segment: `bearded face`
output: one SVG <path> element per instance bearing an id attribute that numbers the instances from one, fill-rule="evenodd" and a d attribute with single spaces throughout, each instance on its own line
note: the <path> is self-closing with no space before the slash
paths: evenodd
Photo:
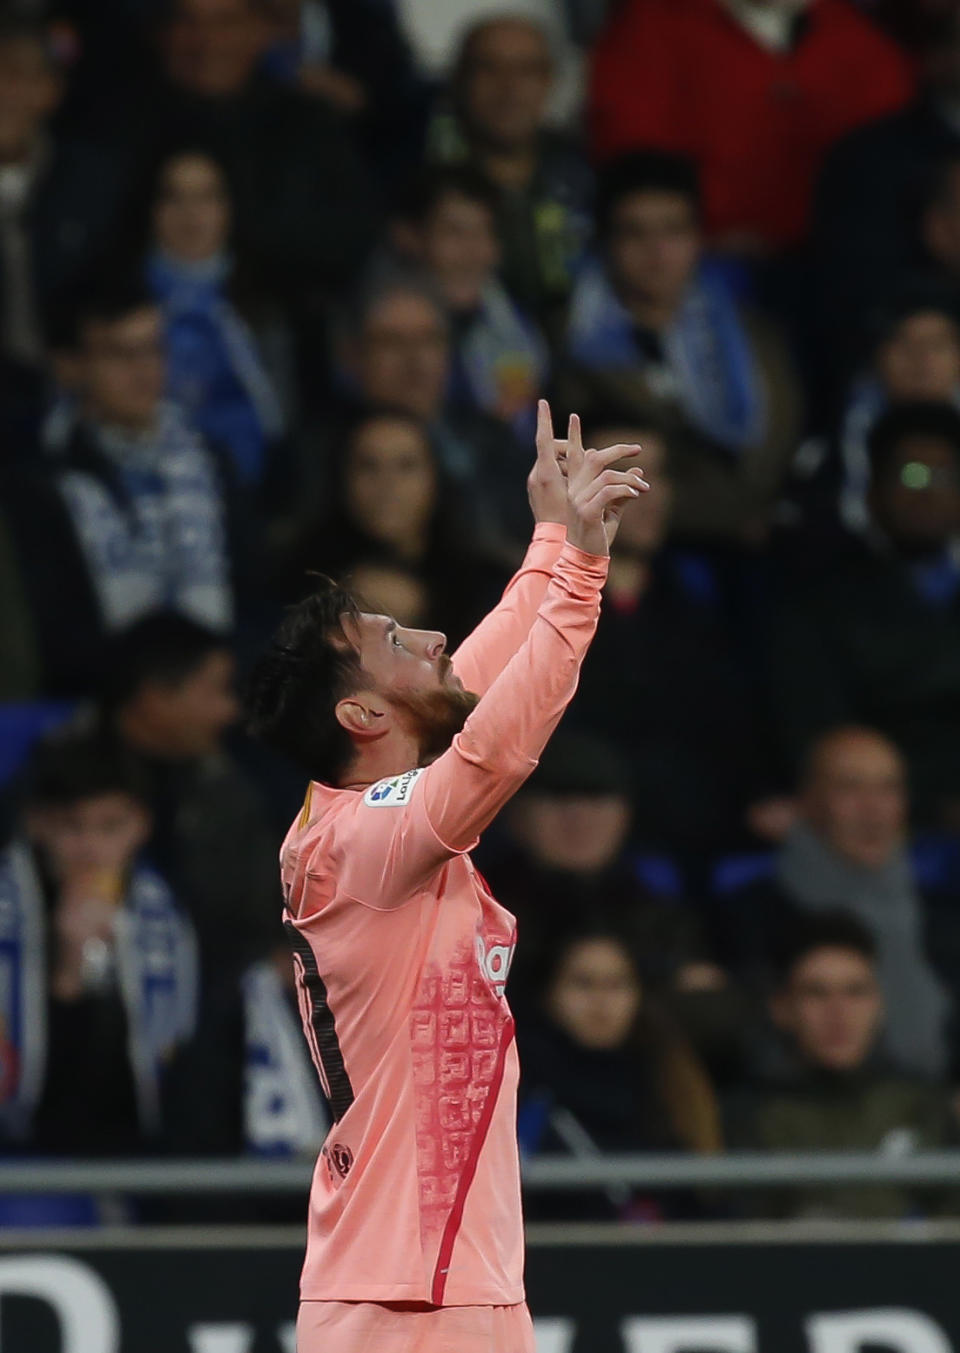
<path id="1" fill-rule="evenodd" d="M 397 716 L 396 724 L 417 743 L 419 765 L 429 764 L 445 751 L 478 702 L 479 696 L 466 691 L 454 671 L 452 661 L 445 651 L 446 639 L 442 633 L 402 627 L 392 617 L 363 611 L 345 618 L 344 641 L 356 649 L 360 664 L 357 680 L 360 686 L 389 704 Z"/>
<path id="2" fill-rule="evenodd" d="M 419 764 L 428 765 L 447 750 L 456 734 L 462 730 L 469 715 L 479 702 L 479 695 L 448 685 L 429 692 L 409 692 L 391 695 L 391 702 L 400 714 L 410 732 L 417 740 L 420 751 Z"/>

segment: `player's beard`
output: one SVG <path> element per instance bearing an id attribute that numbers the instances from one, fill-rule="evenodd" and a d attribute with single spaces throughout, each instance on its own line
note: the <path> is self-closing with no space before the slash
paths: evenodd
<path id="1" fill-rule="evenodd" d="M 466 690 L 445 686 L 428 693 L 392 695 L 392 703 L 405 714 L 410 727 L 419 744 L 421 765 L 430 764 L 449 748 L 455 735 L 461 731 L 469 715 L 479 702 L 479 696 Z"/>

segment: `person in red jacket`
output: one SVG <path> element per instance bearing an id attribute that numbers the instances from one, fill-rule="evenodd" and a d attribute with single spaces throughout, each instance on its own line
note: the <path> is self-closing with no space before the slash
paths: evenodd
<path id="1" fill-rule="evenodd" d="M 913 72 L 906 56 L 846 0 L 622 0 L 597 44 L 591 76 L 590 121 L 594 153 L 600 160 L 642 145 L 687 153 L 697 161 L 702 176 L 709 233 L 717 245 L 753 255 L 792 246 L 805 236 L 813 182 L 825 152 L 844 132 L 902 106 L 913 92 Z"/>

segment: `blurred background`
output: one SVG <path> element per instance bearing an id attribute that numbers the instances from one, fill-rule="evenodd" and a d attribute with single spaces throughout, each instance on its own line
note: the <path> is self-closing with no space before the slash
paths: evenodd
<path id="1" fill-rule="evenodd" d="M 900 1326 L 818 1326 L 808 1311 L 891 1304 L 891 1291 L 956 1256 L 960 1207 L 960 634 L 960 5 L 952 0 L 26 0 L 0 5 L 0 1291 L 0 1322 L 4 1350 L 62 1353 L 50 1310 L 72 1286 L 43 1264 L 91 1263 L 123 1320 L 75 1346 L 60 1308 L 61 1349 L 257 1353 L 288 1350 L 307 1182 L 330 1119 L 301 1037 L 281 921 L 276 851 L 304 791 L 298 775 L 243 736 L 239 690 L 258 648 L 317 571 L 348 577 L 372 608 L 446 631 L 451 651 L 495 600 L 523 553 L 531 528 L 525 493 L 537 398 L 550 397 L 559 429 L 575 409 L 591 445 L 639 441 L 653 493 L 628 509 L 614 552 L 603 613 L 577 698 L 539 769 L 485 839 L 477 861 L 521 928 L 510 986 L 524 1067 L 519 1128 L 528 1174 L 532 1298 L 544 1353 L 752 1353 L 755 1347 L 833 1352 L 950 1353 Z M 109 1254 L 163 1233 L 163 1304 Z M 750 1312 L 678 1343 L 625 1317 Z M 766 1236 L 808 1243 L 800 1291 Z M 923 1309 L 960 1343 L 960 1322 L 933 1286 Z"/>

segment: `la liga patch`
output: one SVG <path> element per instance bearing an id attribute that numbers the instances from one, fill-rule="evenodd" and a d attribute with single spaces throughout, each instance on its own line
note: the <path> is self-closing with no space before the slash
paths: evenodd
<path id="1" fill-rule="evenodd" d="M 364 803 L 377 807 L 402 807 L 408 803 L 417 780 L 423 773 L 424 768 L 419 768 L 404 773 L 401 775 L 382 780 L 369 788 L 364 795 Z"/>

